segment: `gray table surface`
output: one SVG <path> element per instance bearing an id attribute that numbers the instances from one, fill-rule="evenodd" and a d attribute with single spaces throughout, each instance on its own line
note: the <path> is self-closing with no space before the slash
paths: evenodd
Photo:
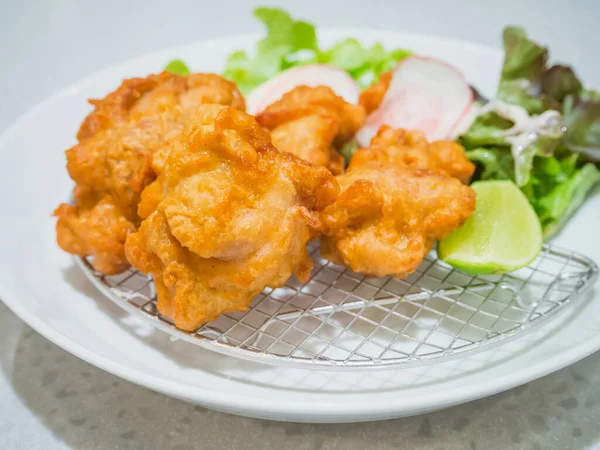
<path id="1" fill-rule="evenodd" d="M 34 332 L 0 303 L 0 449 L 196 449 L 278 448 L 321 449 L 406 448 L 417 449 L 600 449 L 600 352 L 570 367 L 505 393 L 443 411 L 412 418 L 362 424 L 334 425 L 288 424 L 238 417 L 207 410 L 141 388 L 100 370 L 72 356 Z M 213 2 L 186 0 L 121 2 L 117 1 L 38 0 L 22 1 L 0 0 L 0 48 L 2 99 L 0 106 L 0 130 L 4 129 L 20 115 L 58 89 L 104 67 L 153 50 L 230 32 L 254 31 L 258 29 L 249 12 L 256 2 L 224 0 Z M 595 0 L 564 1 L 480 0 L 369 1 L 349 1 L 305 0 L 296 2 L 271 0 L 270 4 L 278 4 L 322 26 L 366 26 L 447 35 L 497 46 L 502 26 L 511 23 L 523 25 L 539 40 L 549 44 L 554 57 L 571 62 L 585 79 L 598 85 L 600 63 L 597 54 L 600 19 L 600 3 Z"/>

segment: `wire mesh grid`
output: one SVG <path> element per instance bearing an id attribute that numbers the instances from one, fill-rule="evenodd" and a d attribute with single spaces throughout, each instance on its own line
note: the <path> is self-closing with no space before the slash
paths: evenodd
<path id="1" fill-rule="evenodd" d="M 598 273 L 596 263 L 581 255 L 547 245 L 533 263 L 517 272 L 501 275 L 475 276 L 456 270 L 437 259 L 434 252 L 427 256 L 416 272 L 404 279 L 384 278 L 368 278 L 320 258 L 318 243 L 308 247 L 315 264 L 310 281 L 302 283 L 292 277 L 283 288 L 265 290 L 255 298 L 247 312 L 226 314 L 190 333 L 177 329 L 171 319 L 158 313 L 153 283 L 150 278 L 133 269 L 116 276 L 105 276 L 94 270 L 88 259 L 78 259 L 80 266 L 101 291 L 119 305 L 149 321 L 175 338 L 183 339 L 209 349 L 246 359 L 268 363 L 299 366 L 318 366 L 323 369 L 343 367 L 367 368 L 421 365 L 478 351 L 520 334 L 551 318 L 594 282 Z"/>

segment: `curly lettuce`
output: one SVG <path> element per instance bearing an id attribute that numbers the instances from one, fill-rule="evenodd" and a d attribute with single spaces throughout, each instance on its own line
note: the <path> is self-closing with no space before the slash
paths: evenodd
<path id="1" fill-rule="evenodd" d="M 587 154 L 596 155 L 595 159 L 599 160 L 600 148 L 600 93 L 590 90 L 584 90 L 578 95 L 569 95 L 565 97 L 562 107 L 565 122 L 567 130 L 563 139 L 573 148 Z"/>
<path id="2" fill-rule="evenodd" d="M 600 180 L 600 172 L 595 165 L 591 163 L 579 164 L 579 156 L 573 153 L 561 159 L 553 157 L 543 158 L 541 162 L 535 166 L 534 174 L 530 183 L 523 190 L 536 210 L 546 237 L 550 237 L 560 230 L 577 209 L 583 204 L 588 194 Z"/>
<path id="3" fill-rule="evenodd" d="M 572 68 L 562 65 L 548 66 L 549 50 L 529 39 L 522 29 L 508 26 L 503 33 L 505 56 L 497 98 L 508 106 L 509 115 L 493 109 L 477 118 L 468 131 L 459 140 L 466 147 L 468 157 L 477 164 L 476 179 L 512 179 L 519 185 L 533 206 L 541 222 L 545 236 L 549 237 L 559 231 L 584 201 L 595 185 L 600 183 L 600 172 L 594 163 L 587 161 L 591 155 L 600 160 L 600 94 L 594 91 L 586 90 Z M 531 139 L 519 139 L 516 146 L 513 131 L 524 131 L 520 137 Z M 535 132 L 523 124 L 538 123 Z"/>
<path id="4" fill-rule="evenodd" d="M 528 183 L 520 188 L 529 200 L 537 214 L 544 232 L 544 236 L 548 238 L 557 233 L 584 202 L 588 194 L 596 184 L 600 183 L 600 172 L 593 163 L 586 162 L 577 154 L 563 148 L 558 151 L 562 156 L 535 157 L 532 166 L 532 172 Z M 468 158 L 478 165 L 475 178 L 485 180 L 514 179 L 513 159 L 511 153 L 505 148 L 497 147 L 471 149 L 467 153 Z"/>
<path id="5" fill-rule="evenodd" d="M 478 167 L 478 171 L 474 178 L 485 180 L 506 179 L 513 179 L 514 175 L 512 155 L 503 148 L 485 148 L 477 148 L 467 151 L 467 156 L 470 161 L 477 163 Z"/>
<path id="6" fill-rule="evenodd" d="M 524 31 L 517 27 L 506 27 L 503 36 L 505 55 L 497 98 L 508 103 L 520 105 L 530 113 L 538 113 L 544 110 L 544 101 L 539 96 L 539 80 L 541 75 L 545 70 L 548 57 L 548 48 L 542 47 L 528 39 Z"/>

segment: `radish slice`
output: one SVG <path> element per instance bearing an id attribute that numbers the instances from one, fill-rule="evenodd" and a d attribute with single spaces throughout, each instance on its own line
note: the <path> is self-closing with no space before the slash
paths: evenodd
<path id="1" fill-rule="evenodd" d="M 408 57 L 401 61 L 394 69 L 390 85 L 379 108 L 368 117 L 364 126 L 357 134 L 356 138 L 362 146 L 368 146 L 372 137 L 376 134 L 382 125 L 388 125 L 394 128 L 401 128 L 423 131 L 429 140 L 448 139 L 469 111 L 473 102 L 472 90 L 461 73 L 450 65 L 435 59 L 422 57 Z"/>
<path id="2" fill-rule="evenodd" d="M 360 93 L 360 89 L 357 83 L 343 70 L 324 64 L 312 64 L 286 70 L 268 81 L 262 84 L 252 91 L 247 98 L 247 110 L 249 114 L 255 115 L 261 112 L 269 105 L 278 100 L 286 93 L 298 86 L 304 85 L 312 87 L 321 86 L 328 86 L 338 95 L 342 97 L 349 103 L 356 104 Z"/>
<path id="3" fill-rule="evenodd" d="M 459 121 L 456 126 L 452 131 L 448 139 L 454 140 L 466 133 L 479 115 L 481 108 L 475 101 L 468 110 Z"/>

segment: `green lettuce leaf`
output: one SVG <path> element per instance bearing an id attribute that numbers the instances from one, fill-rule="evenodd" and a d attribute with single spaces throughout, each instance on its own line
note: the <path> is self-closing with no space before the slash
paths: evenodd
<path id="1" fill-rule="evenodd" d="M 319 57 L 319 61 L 325 63 L 333 65 L 351 73 L 360 69 L 369 62 L 369 52 L 363 48 L 362 44 L 353 38 L 349 38 L 336 44 L 330 49 L 322 53 Z"/>
<path id="2" fill-rule="evenodd" d="M 360 147 L 360 145 L 356 139 L 352 139 L 345 143 L 340 150 L 341 155 L 342 155 L 345 161 L 346 167 L 350 162 L 354 154 Z"/>
<path id="3" fill-rule="evenodd" d="M 506 27 L 503 36 L 505 55 L 497 98 L 506 102 L 522 106 L 530 113 L 540 113 L 545 109 L 543 99 L 539 98 L 540 85 L 539 85 L 541 76 L 546 70 L 548 55 L 548 49 L 528 39 L 523 29 L 516 27 Z"/>
<path id="4" fill-rule="evenodd" d="M 598 153 L 600 146 L 600 93 L 593 91 L 583 91 L 579 97 L 568 95 L 563 103 L 563 114 L 567 130 L 565 133 L 564 140 L 566 144 L 576 148 L 584 153 L 589 153 L 594 150 Z"/>
<path id="5" fill-rule="evenodd" d="M 382 73 L 390 70 L 400 61 L 413 53 L 404 49 L 396 49 L 388 52 L 379 42 L 369 48 L 363 47 L 362 44 L 353 38 L 349 38 L 336 44 L 330 49 L 321 53 L 318 58 L 318 62 L 332 65 L 348 72 L 359 84 L 363 88 L 370 86 L 376 81 Z"/>
<path id="6" fill-rule="evenodd" d="M 236 51 L 229 56 L 224 73 L 224 77 L 235 82 L 242 93 L 246 94 L 255 87 L 266 81 L 272 76 L 278 73 L 281 62 L 275 53 L 260 55 L 255 58 L 251 58 L 243 51 Z"/>
<path id="7" fill-rule="evenodd" d="M 507 103 L 519 105 L 526 109 L 529 114 L 538 114 L 542 112 L 546 109 L 546 103 L 542 98 L 538 98 L 535 93 L 536 87 L 528 79 L 518 79 L 514 80 L 501 80 L 497 96 L 501 100 Z"/>
<path id="8" fill-rule="evenodd" d="M 582 84 L 575 73 L 570 67 L 558 64 L 548 68 L 547 63 L 549 55 L 548 49 L 529 39 L 523 30 L 517 27 L 507 27 L 504 31 L 504 40 L 505 56 L 498 94 L 498 98 L 508 103 L 520 105 L 531 114 L 538 114 L 549 109 L 560 110 L 562 101 L 569 96 L 579 96 L 583 88 Z"/>
<path id="9" fill-rule="evenodd" d="M 461 144 L 468 149 L 486 146 L 503 146 L 508 147 L 511 145 L 507 141 L 503 132 L 513 126 L 513 122 L 494 113 L 489 113 L 478 116 L 466 133 L 460 138 Z"/>
<path id="10" fill-rule="evenodd" d="M 576 95 L 580 93 L 582 89 L 582 84 L 570 67 L 559 65 L 554 65 L 540 76 L 541 92 L 558 103 L 562 102 L 568 95 Z"/>
<path id="11" fill-rule="evenodd" d="M 255 55 L 251 56 L 245 51 L 235 51 L 226 60 L 224 76 L 237 84 L 241 91 L 245 94 L 282 71 L 298 66 L 313 63 L 329 64 L 347 71 L 364 89 L 376 81 L 381 73 L 391 69 L 402 59 L 412 54 L 409 50 L 401 49 L 387 51 L 379 42 L 370 47 L 365 47 L 354 38 L 348 38 L 336 44 L 327 50 L 320 49 L 318 44 L 314 26 L 304 21 L 297 21 L 281 9 L 273 8 L 258 8 L 253 13 L 264 25 L 268 34 L 257 44 Z"/>
<path id="12" fill-rule="evenodd" d="M 593 163 L 582 164 L 579 155 L 563 148 L 556 153 L 561 153 L 561 157 L 535 157 L 532 162 L 532 170 L 530 180 L 521 189 L 527 197 L 537 213 L 543 228 L 544 236 L 548 238 L 557 233 L 584 202 L 587 196 L 595 185 L 600 183 L 600 172 Z M 467 152 L 468 158 L 477 164 L 477 168 L 474 179 L 490 180 L 503 179 L 514 179 L 512 154 L 505 148 L 477 148 Z"/>
<path id="13" fill-rule="evenodd" d="M 468 158 L 478 166 L 473 179 L 512 179 L 518 184 L 529 200 L 540 219 L 547 238 L 559 231 L 583 202 L 593 187 L 600 182 L 600 170 L 580 154 L 600 160 L 600 92 L 584 89 L 580 80 L 572 69 L 561 64 L 547 68 L 548 50 L 527 38 L 523 29 L 508 27 L 504 33 L 505 57 L 500 85 L 497 97 L 505 103 L 504 107 L 494 106 L 494 102 L 483 107 L 487 113 L 477 118 L 469 129 L 458 141 L 466 147 Z M 537 137 L 526 145 L 513 148 L 510 141 L 521 130 L 525 130 L 518 142 L 526 142 L 530 126 L 523 127 L 523 112 L 506 104 L 522 106 L 531 117 L 543 114 L 547 120 L 544 126 L 536 130 Z M 538 118 L 538 123 L 543 122 L 544 118 Z"/>
<path id="14" fill-rule="evenodd" d="M 267 29 L 267 36 L 258 43 L 259 52 L 262 52 L 277 48 L 286 48 L 290 51 L 294 51 L 302 49 L 308 49 L 317 50 L 317 43 L 316 32 L 314 26 L 306 22 L 293 20 L 290 15 L 281 9 L 261 7 L 254 10 L 254 15 L 264 24 Z"/>
<path id="15" fill-rule="evenodd" d="M 556 182 L 548 193 L 535 199 L 533 205 L 539 217 L 543 227 L 545 237 L 547 238 L 557 233 L 574 213 L 584 202 L 588 194 L 596 184 L 600 182 L 600 172 L 593 163 L 588 163 L 579 169 L 574 171 L 569 177 L 560 182 Z M 564 171 L 559 174 L 563 175 Z"/>
<path id="16" fill-rule="evenodd" d="M 174 59 L 167 64 L 164 69 L 165 71 L 184 76 L 189 75 L 190 71 L 186 64 L 182 60 L 178 59 Z"/>
<path id="17" fill-rule="evenodd" d="M 530 182 L 521 189 L 529 199 L 537 213 L 543 228 L 545 237 L 548 238 L 557 233 L 574 213 L 583 203 L 591 190 L 600 180 L 600 172 L 594 164 L 583 162 L 579 154 L 570 152 L 567 148 L 561 148 L 556 152 L 557 156 L 543 158 L 539 157 L 535 159 Z"/>
<path id="18" fill-rule="evenodd" d="M 510 179 L 514 179 L 514 165 L 511 153 L 505 148 L 477 148 L 467 152 L 467 156 L 469 160 L 476 163 L 478 167 L 475 178 L 483 180 Z"/>
<path id="19" fill-rule="evenodd" d="M 513 165 L 512 178 L 518 186 L 525 186 L 529 181 L 535 156 L 551 156 L 558 145 L 562 134 L 562 121 L 556 120 L 556 125 L 550 125 L 555 119 L 547 118 L 546 125 L 539 127 L 535 133 L 525 132 L 520 128 L 524 126 L 522 115 L 528 116 L 524 111 L 516 107 L 506 108 L 500 105 L 491 103 L 487 106 L 491 111 L 478 117 L 468 131 L 461 137 L 460 142 L 468 149 L 474 149 L 480 147 L 498 147 L 507 153 L 511 153 Z M 550 112 L 545 115 L 559 116 L 557 112 Z M 513 145 L 513 140 L 518 137 L 518 145 Z"/>
<path id="20" fill-rule="evenodd" d="M 244 51 L 235 51 L 228 58 L 225 65 L 224 76 L 237 84 L 241 91 L 245 94 L 281 71 L 298 64 L 314 61 L 318 50 L 316 34 L 314 26 L 305 22 L 292 19 L 290 15 L 280 9 L 272 8 L 257 8 L 253 14 L 266 26 L 267 34 L 257 45 L 255 57 L 251 57 Z"/>
<path id="21" fill-rule="evenodd" d="M 534 80 L 538 79 L 546 67 L 546 63 L 548 58 L 548 50 L 533 41 L 529 40 L 524 30 L 518 27 L 505 27 L 503 35 L 503 40 L 505 52 L 505 58 L 502 70 L 502 79 L 525 79 Z"/>

